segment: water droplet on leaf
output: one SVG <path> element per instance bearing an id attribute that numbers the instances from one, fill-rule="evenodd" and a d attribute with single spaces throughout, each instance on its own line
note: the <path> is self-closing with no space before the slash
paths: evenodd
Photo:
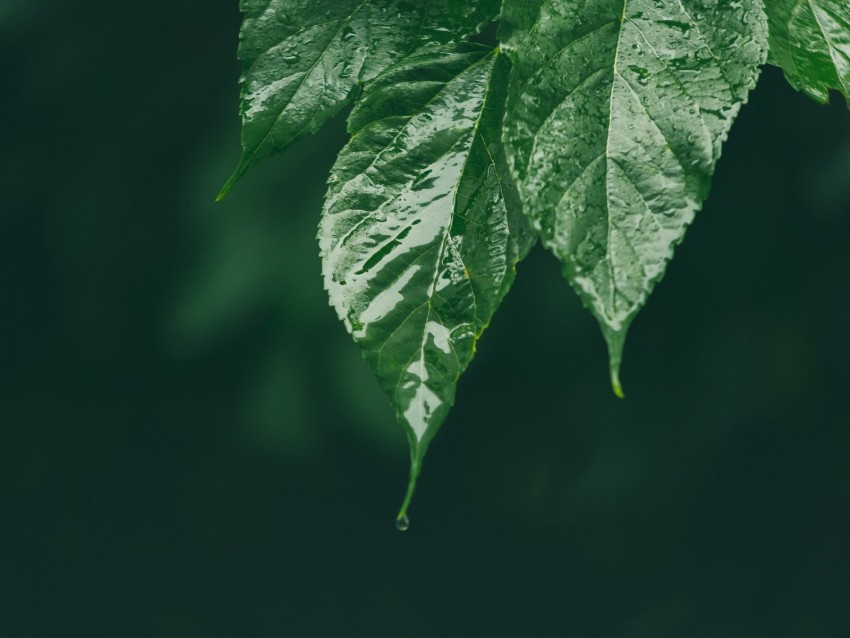
<path id="1" fill-rule="evenodd" d="M 398 530 L 403 532 L 408 530 L 410 526 L 410 521 L 406 514 L 402 516 L 396 520 L 396 527 Z"/>

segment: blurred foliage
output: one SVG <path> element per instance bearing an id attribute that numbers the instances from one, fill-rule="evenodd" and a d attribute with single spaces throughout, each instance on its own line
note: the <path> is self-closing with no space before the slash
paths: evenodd
<path id="1" fill-rule="evenodd" d="M 195 236 L 191 253 L 198 255 L 184 275 L 169 327 L 172 348 L 185 355 L 208 351 L 256 327 L 266 332 L 264 351 L 251 361 L 254 369 L 245 391 L 240 421 L 257 437 L 256 444 L 286 455 L 302 455 L 314 450 L 324 423 L 308 402 L 310 396 L 332 395 L 343 413 L 337 425 L 353 428 L 354 434 L 404 457 L 405 442 L 382 393 L 363 367 L 359 351 L 349 346 L 348 335 L 340 331 L 322 286 L 315 230 L 328 172 L 334 156 L 327 151 L 346 142 L 341 119 L 310 142 L 300 144 L 291 155 L 260 171 L 260 175 L 231 200 L 213 204 L 209 197 L 196 198 L 225 171 L 233 151 L 226 142 L 208 155 L 208 163 L 187 187 L 189 232 Z M 303 368 L 302 362 L 322 355 L 335 363 L 314 378 Z M 288 176 L 282 189 L 280 175 Z"/>
<path id="2" fill-rule="evenodd" d="M 538 250 L 518 269 L 520 282 L 494 320 L 461 384 L 458 404 L 434 444 L 407 535 L 396 532 L 392 522 L 407 471 L 403 437 L 364 362 L 324 299 L 314 236 L 327 170 L 344 139 L 342 122 L 261 167 L 220 205 L 211 203 L 238 150 L 235 40 L 240 16 L 230 0 L 115 4 L 99 0 L 84 7 L 58 2 L 27 5 L 12 28 L 0 27 L 0 56 L 12 61 L 0 106 L 0 287 L 4 301 L 0 334 L 0 636 L 11 638 L 70 636 L 349 636 L 520 635 L 746 637 L 846 636 L 850 631 L 850 462 L 850 423 L 845 396 L 850 348 L 850 118 L 844 108 L 821 108 L 790 90 L 779 73 L 769 69 L 731 135 L 709 199 L 651 304 L 633 328 L 623 371 L 629 398 L 621 402 L 609 394 L 603 342 L 546 254 Z"/>

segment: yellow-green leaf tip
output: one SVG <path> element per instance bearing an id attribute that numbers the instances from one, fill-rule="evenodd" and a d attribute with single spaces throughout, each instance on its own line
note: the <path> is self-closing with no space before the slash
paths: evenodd
<path id="1" fill-rule="evenodd" d="M 625 396 L 620 379 L 620 371 L 627 330 L 629 326 L 623 326 L 619 330 L 615 330 L 603 324 L 602 329 L 608 346 L 609 354 L 609 366 L 611 386 L 615 395 L 619 398 L 625 398 Z"/>
<path id="2" fill-rule="evenodd" d="M 624 399 L 625 395 L 620 381 L 618 371 L 612 370 L 611 375 L 611 383 L 614 394 L 620 399 Z"/>

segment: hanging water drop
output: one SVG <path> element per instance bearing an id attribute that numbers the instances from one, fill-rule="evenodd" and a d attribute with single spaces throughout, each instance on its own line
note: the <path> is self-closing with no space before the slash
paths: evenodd
<path id="1" fill-rule="evenodd" d="M 408 530 L 410 525 L 410 521 L 407 515 L 403 515 L 396 520 L 396 527 L 398 530 L 403 532 Z"/>

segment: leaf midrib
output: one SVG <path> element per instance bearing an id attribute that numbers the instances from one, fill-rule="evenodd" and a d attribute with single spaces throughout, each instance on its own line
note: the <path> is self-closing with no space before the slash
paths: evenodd
<path id="1" fill-rule="evenodd" d="M 615 307 L 614 303 L 617 290 L 617 282 L 614 271 L 612 245 L 613 224 L 610 205 L 611 195 L 610 187 L 611 179 L 610 149 L 611 145 L 613 124 L 614 94 L 616 78 L 619 74 L 618 67 L 622 36 L 625 29 L 626 14 L 629 0 L 623 0 L 623 6 L 613 60 L 612 69 L 612 76 L 609 99 L 607 136 L 605 150 L 606 175 L 605 184 L 605 206 L 607 226 L 606 251 L 606 261 L 608 265 L 611 280 L 610 291 L 610 302 L 609 307 L 614 311 Z"/>

